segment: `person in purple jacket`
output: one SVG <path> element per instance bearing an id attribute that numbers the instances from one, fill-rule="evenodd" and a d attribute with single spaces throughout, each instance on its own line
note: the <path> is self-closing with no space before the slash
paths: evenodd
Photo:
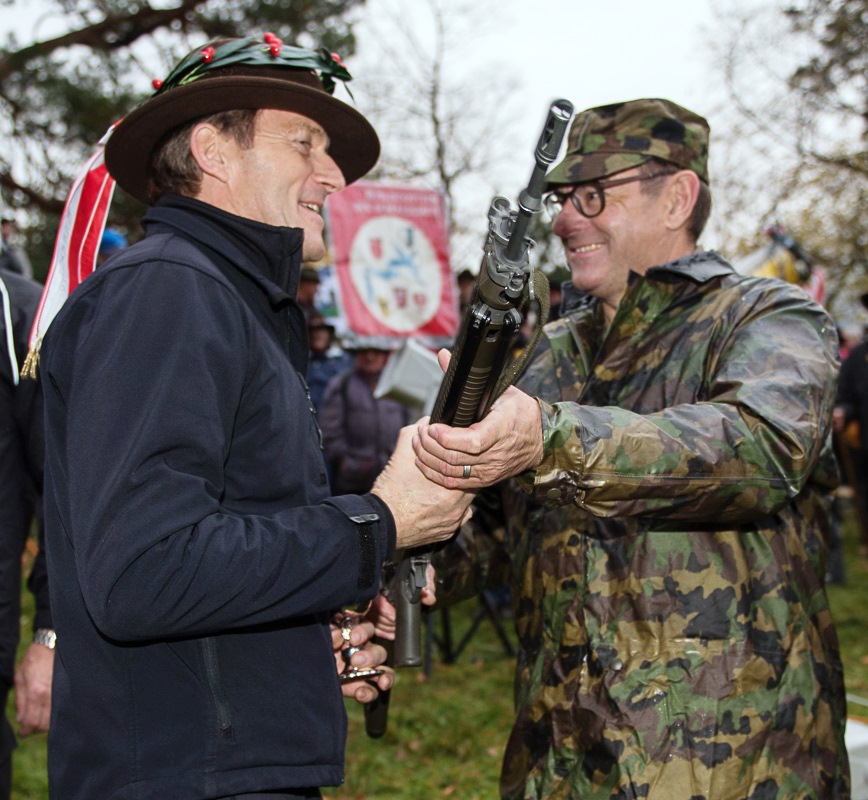
<path id="1" fill-rule="evenodd" d="M 419 415 L 407 406 L 393 399 L 375 396 L 375 389 L 395 345 L 383 337 L 361 337 L 353 335 L 344 346 L 353 356 L 352 366 L 330 380 L 318 412 L 325 454 L 331 468 L 330 474 L 332 490 L 335 495 L 362 493 L 369 490 L 388 461 L 402 428 L 417 420 Z"/>
<path id="2" fill-rule="evenodd" d="M 322 210 L 327 197 L 371 170 L 379 155 L 378 137 L 362 114 L 330 95 L 336 81 L 350 78 L 340 59 L 326 52 L 292 47 L 270 35 L 215 41 L 183 59 L 151 98 L 121 121 L 106 144 L 106 166 L 123 191 L 151 206 L 143 218 L 145 238 L 113 256 L 76 289 L 49 329 L 41 351 L 46 410 L 46 529 L 51 599 L 57 638 L 49 751 L 50 793 L 64 800 L 209 800 L 213 798 L 308 798 L 343 780 L 346 721 L 330 623 L 338 609 L 367 604 L 378 596 L 383 565 L 395 550 L 443 540 L 469 515 L 470 492 L 439 489 L 415 467 L 409 427 L 369 493 L 331 497 L 319 432 L 303 379 L 308 352 L 304 315 L 295 297 L 302 263 L 324 256 Z M 344 693 L 367 702 L 392 684 L 388 670 L 372 683 L 347 683 Z M 352 657 L 353 668 L 381 664 L 384 649 L 369 643 Z M 373 631 L 374 619 L 354 629 L 352 643 L 360 646 Z"/>

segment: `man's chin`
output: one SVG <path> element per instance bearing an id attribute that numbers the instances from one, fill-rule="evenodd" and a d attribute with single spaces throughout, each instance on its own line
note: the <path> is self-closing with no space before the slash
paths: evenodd
<path id="1" fill-rule="evenodd" d="M 305 262 L 317 262 L 324 258 L 326 251 L 325 246 L 321 239 L 315 236 L 310 236 L 306 233 L 304 239 L 302 249 L 302 260 Z"/>

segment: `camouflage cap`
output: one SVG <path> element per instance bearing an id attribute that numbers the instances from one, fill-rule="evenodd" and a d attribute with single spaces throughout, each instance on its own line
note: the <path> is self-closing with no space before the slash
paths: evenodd
<path id="1" fill-rule="evenodd" d="M 579 113 L 571 125 L 565 158 L 546 176 L 549 187 L 595 180 L 635 167 L 655 157 L 694 171 L 704 182 L 708 183 L 708 166 L 709 125 L 704 118 L 666 99 L 641 99 L 588 109 Z"/>

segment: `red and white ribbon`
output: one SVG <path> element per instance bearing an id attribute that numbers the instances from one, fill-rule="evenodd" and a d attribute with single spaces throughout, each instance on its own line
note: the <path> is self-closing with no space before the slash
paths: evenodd
<path id="1" fill-rule="evenodd" d="M 30 334 L 28 355 L 22 370 L 22 376 L 35 377 L 42 340 L 51 323 L 71 293 L 95 268 L 97 256 L 115 186 L 115 182 L 106 169 L 104 158 L 105 146 L 113 130 L 114 124 L 100 140 L 96 149 L 73 182 L 61 218 L 49 271 Z"/>

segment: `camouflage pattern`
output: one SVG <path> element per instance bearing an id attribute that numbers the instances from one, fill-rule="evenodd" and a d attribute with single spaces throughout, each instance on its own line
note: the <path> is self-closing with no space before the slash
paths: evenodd
<path id="1" fill-rule="evenodd" d="M 709 181 L 708 166 L 709 126 L 704 118 L 666 99 L 644 99 L 593 108 L 579 113 L 572 122 L 565 158 L 546 175 L 548 187 L 597 180 L 640 165 L 654 157 L 673 163 L 682 168 L 693 170 L 705 183 Z"/>
<path id="2" fill-rule="evenodd" d="M 597 800 L 757 800 L 849 797 L 849 771 L 844 742 L 845 706 L 842 664 L 823 584 L 829 535 L 829 493 L 838 480 L 829 435 L 838 364 L 834 324 L 802 290 L 775 280 L 739 277 L 714 253 L 699 253 L 633 277 L 608 332 L 596 300 L 546 327 L 547 342 L 522 378 L 522 388 L 541 399 L 546 457 L 538 470 L 480 494 L 474 518 L 437 561 L 440 601 L 467 595 L 510 574 L 519 647 L 515 689 L 516 719 L 505 751 L 501 797 Z"/>

